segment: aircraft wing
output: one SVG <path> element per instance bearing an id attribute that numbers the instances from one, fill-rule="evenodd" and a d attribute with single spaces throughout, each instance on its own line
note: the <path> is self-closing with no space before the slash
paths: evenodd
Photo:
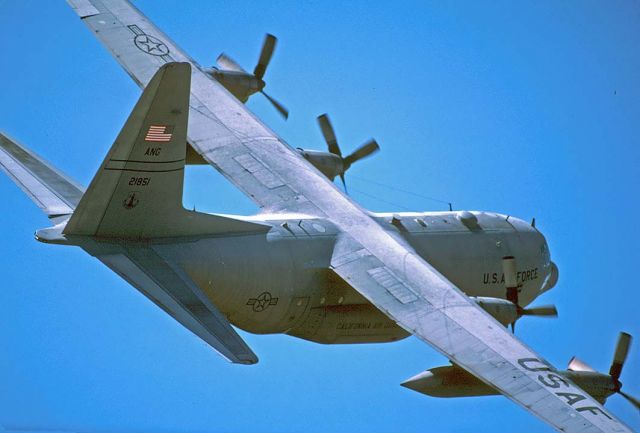
<path id="1" fill-rule="evenodd" d="M 85 23 L 106 46 L 135 81 L 144 86 L 159 66 L 169 61 L 187 61 L 193 64 L 188 140 L 198 153 L 266 211 L 303 213 L 326 218 L 342 232 L 331 263 L 334 271 L 398 324 L 435 348 L 443 354 L 558 430 L 565 432 L 628 432 L 632 431 L 573 383 L 559 384 L 551 378 L 555 370 L 548 363 L 518 340 L 418 255 L 400 238 L 386 231 L 363 210 L 251 113 L 218 83 L 210 78 L 164 34 L 126 0 L 68 0 Z"/>
<path id="2" fill-rule="evenodd" d="M 349 235 L 344 234 L 337 244 L 332 261 L 333 270 L 403 328 L 434 347 L 454 363 L 462 367 L 499 391 L 507 397 L 558 430 L 564 432 L 631 432 L 629 428 L 607 411 L 603 406 L 576 385 L 568 381 L 561 381 L 554 368 L 545 360 L 521 342 L 473 302 L 435 269 L 416 254 L 390 239 L 377 238 L 372 242 L 360 242 Z"/>
<path id="3" fill-rule="evenodd" d="M 127 0 L 66 0 L 82 20 L 118 61 L 125 70 L 140 87 L 145 87 L 159 67 L 169 62 L 187 62 L 192 64 L 191 93 L 188 132 L 188 143 L 201 155 L 261 207 L 273 210 L 297 208 L 302 213 L 307 207 L 304 198 L 270 166 L 264 164 L 262 155 L 266 153 L 277 159 L 281 158 L 295 164 L 297 170 L 307 170 L 316 173 L 316 169 L 295 153 L 264 125 L 221 85 L 206 75 L 197 63 L 192 59 Z"/>

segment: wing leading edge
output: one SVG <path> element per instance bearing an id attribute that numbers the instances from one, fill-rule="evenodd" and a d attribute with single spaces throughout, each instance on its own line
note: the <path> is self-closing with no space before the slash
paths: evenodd
<path id="1" fill-rule="evenodd" d="M 348 198 L 251 113 L 220 85 L 206 76 L 198 66 L 145 17 L 125 0 L 83 0 L 84 6 L 92 5 L 101 13 L 84 18 L 85 23 L 107 47 L 137 83 L 144 84 L 161 64 L 170 61 L 187 61 L 193 64 L 188 141 L 207 161 L 265 210 L 305 213 L 328 219 L 344 233 L 337 246 L 332 265 L 334 271 L 399 324 L 442 353 L 560 431 L 569 432 L 627 432 L 631 431 L 570 381 L 559 390 L 544 383 L 553 383 L 553 367 L 510 334 L 425 261 L 418 257 L 408 245 L 388 233 L 362 209 Z M 140 44 L 141 40 L 154 42 L 149 46 Z"/>

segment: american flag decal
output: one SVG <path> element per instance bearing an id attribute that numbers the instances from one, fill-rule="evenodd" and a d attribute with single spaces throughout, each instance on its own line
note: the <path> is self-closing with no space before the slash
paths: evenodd
<path id="1" fill-rule="evenodd" d="M 171 141 L 172 137 L 172 133 L 173 127 L 162 125 L 151 125 L 148 130 L 145 136 L 145 141 L 152 142 L 167 142 Z"/>

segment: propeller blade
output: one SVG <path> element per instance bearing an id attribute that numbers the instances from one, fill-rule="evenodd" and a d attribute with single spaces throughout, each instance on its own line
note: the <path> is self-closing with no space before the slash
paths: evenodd
<path id="1" fill-rule="evenodd" d="M 580 372 L 595 372 L 597 371 L 583 361 L 574 356 L 569 362 L 568 367 L 567 369 L 571 371 Z"/>
<path id="2" fill-rule="evenodd" d="M 506 298 L 510 301 L 519 306 L 518 298 L 519 298 L 518 292 L 517 271 L 517 266 L 515 258 L 512 256 L 503 257 L 502 263 L 506 292 Z"/>
<path id="3" fill-rule="evenodd" d="M 628 394 L 621 391 L 618 391 L 619 394 L 626 399 L 632 404 L 634 405 L 636 409 L 640 410 L 640 400 Z"/>
<path id="4" fill-rule="evenodd" d="M 341 181 L 342 181 L 345 193 L 347 193 L 348 195 L 348 193 L 346 185 L 344 173 L 341 173 L 340 175 Z"/>
<path id="5" fill-rule="evenodd" d="M 262 93 L 276 109 L 285 119 L 288 119 L 289 111 L 281 104 L 263 91 L 259 92 Z"/>
<path id="6" fill-rule="evenodd" d="M 349 168 L 353 163 L 366 157 L 379 150 L 380 148 L 377 142 L 373 139 L 371 139 L 352 153 L 346 157 L 344 159 L 345 170 Z"/>
<path id="7" fill-rule="evenodd" d="M 505 282 L 505 286 L 508 288 L 517 287 L 518 283 L 517 282 L 517 270 L 515 258 L 512 256 L 504 257 L 502 262 Z"/>
<path id="8" fill-rule="evenodd" d="M 246 72 L 240 65 L 231 58 L 224 53 L 223 53 L 218 56 L 216 63 L 224 70 L 239 72 Z"/>
<path id="9" fill-rule="evenodd" d="M 534 316 L 543 317 L 558 317 L 558 311 L 554 305 L 543 305 L 545 306 L 534 307 L 520 310 L 520 315 Z"/>
<path id="10" fill-rule="evenodd" d="M 327 114 L 321 114 L 317 119 L 323 135 L 328 147 L 329 152 L 333 154 L 337 155 L 341 157 L 342 155 L 341 151 L 337 143 L 336 137 L 331 123 Z"/>
<path id="11" fill-rule="evenodd" d="M 619 379 L 622 369 L 628 353 L 632 338 L 630 334 L 624 332 L 620 332 L 613 360 L 610 369 L 609 373 L 615 380 Z"/>
<path id="12" fill-rule="evenodd" d="M 257 64 L 254 69 L 253 75 L 257 78 L 262 79 L 266 71 L 268 65 L 271 59 L 277 41 L 276 37 L 270 34 L 266 34 L 259 60 Z"/>

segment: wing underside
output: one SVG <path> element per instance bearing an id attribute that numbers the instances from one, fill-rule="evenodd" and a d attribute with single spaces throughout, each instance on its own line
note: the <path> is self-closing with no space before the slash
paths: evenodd
<path id="1" fill-rule="evenodd" d="M 303 213 L 329 219 L 344 235 L 336 247 L 332 264 L 334 271 L 401 326 L 445 355 L 560 431 L 569 432 L 626 432 L 631 431 L 575 385 L 568 382 L 566 389 L 551 388 L 541 383 L 538 377 L 542 372 L 554 374 L 549 364 L 519 341 L 413 251 L 410 246 L 386 231 L 361 208 L 337 188 L 251 113 L 219 84 L 205 75 L 199 67 L 143 15 L 125 0 L 82 0 L 82 6 L 96 8 L 82 19 L 139 85 L 145 85 L 157 68 L 167 61 L 187 61 L 193 64 L 188 141 L 198 153 L 266 211 Z"/>

